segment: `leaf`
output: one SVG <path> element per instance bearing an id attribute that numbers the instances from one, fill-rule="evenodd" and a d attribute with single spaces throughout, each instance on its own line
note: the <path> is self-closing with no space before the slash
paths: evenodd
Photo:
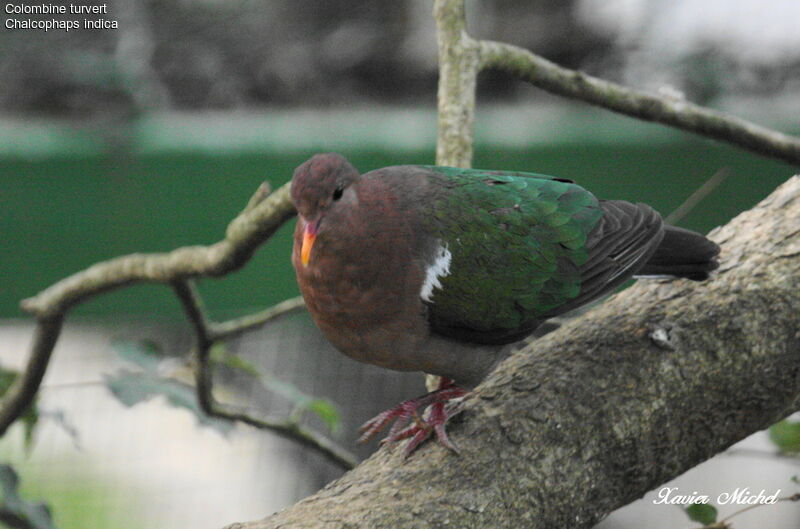
<path id="1" fill-rule="evenodd" d="M 204 413 L 198 404 L 195 389 L 191 386 L 173 379 L 161 377 L 149 372 L 144 373 L 123 369 L 113 375 L 107 375 L 104 382 L 118 400 L 129 407 L 149 400 L 162 394 L 172 406 L 190 411 L 195 417 L 200 425 L 211 427 L 224 435 L 230 432 L 234 426 L 228 421 L 211 417 Z"/>
<path id="2" fill-rule="evenodd" d="M 336 432 L 340 423 L 340 415 L 334 404 L 326 399 L 315 398 L 303 392 L 292 384 L 278 379 L 269 375 L 261 373 L 255 365 L 238 355 L 230 353 L 224 344 L 217 344 L 211 348 L 211 360 L 218 364 L 241 371 L 258 379 L 264 388 L 283 397 L 295 405 L 293 415 L 298 416 L 307 410 L 317 415 L 325 424 L 331 432 Z"/>
<path id="3" fill-rule="evenodd" d="M 335 433 L 340 428 L 340 415 L 337 409 L 333 403 L 326 399 L 313 399 L 308 406 L 309 411 L 313 412 L 321 418 L 331 432 Z"/>
<path id="4" fill-rule="evenodd" d="M 292 414 L 296 416 L 301 415 L 303 411 L 310 411 L 318 416 L 324 422 L 331 432 L 336 432 L 340 425 L 340 415 L 334 404 L 327 399 L 315 398 L 304 393 L 292 384 L 280 380 L 263 373 L 260 377 L 262 384 L 265 388 L 285 398 L 295 405 L 295 409 Z"/>
<path id="5" fill-rule="evenodd" d="M 800 452 L 800 421 L 795 421 L 783 420 L 769 427 L 769 436 L 771 441 L 778 447 L 780 451 L 789 453 Z"/>
<path id="6" fill-rule="evenodd" d="M 233 427 L 226 421 L 210 418 L 201 410 L 196 400 L 195 390 L 193 386 L 162 375 L 158 365 L 170 358 L 164 356 L 157 345 L 150 342 L 116 342 L 115 348 L 123 359 L 143 369 L 142 373 L 129 370 L 123 370 L 112 376 L 106 376 L 106 384 L 115 396 L 124 404 L 129 407 L 163 394 L 173 406 L 186 409 L 194 413 L 201 425 L 210 426 L 225 434 Z M 340 415 L 334 404 L 327 400 L 313 397 L 302 392 L 294 385 L 260 372 L 255 365 L 238 355 L 230 353 L 225 344 L 217 343 L 210 349 L 210 359 L 213 365 L 220 365 L 242 372 L 259 380 L 264 388 L 283 397 L 294 405 L 293 416 L 298 417 L 305 411 L 310 411 L 319 417 L 332 432 L 336 431 L 340 423 Z"/>
<path id="7" fill-rule="evenodd" d="M 24 428 L 25 445 L 27 449 L 31 448 L 35 426 L 36 426 L 39 418 L 39 412 L 36 404 L 34 403 L 26 410 L 20 418 Z M 7 369 L 0 366 L 0 396 L 3 396 L 9 389 L 20 373 Z"/>
<path id="8" fill-rule="evenodd" d="M 148 341 L 131 342 L 133 341 L 116 341 L 112 346 L 123 359 L 138 366 L 147 372 L 156 373 L 159 365 L 164 359 L 164 354 L 156 343 Z"/>
<path id="9" fill-rule="evenodd" d="M 694 503 L 686 508 L 685 510 L 689 518 L 704 525 L 709 525 L 715 523 L 717 519 L 717 510 L 713 505 L 700 503 Z"/>
<path id="10" fill-rule="evenodd" d="M 227 347 L 221 343 L 217 343 L 211 347 L 210 354 L 210 358 L 213 363 L 225 366 L 232 369 L 240 371 L 256 378 L 261 377 L 261 373 L 255 365 L 238 355 L 230 353 Z"/>
<path id="11" fill-rule="evenodd" d="M 21 498 L 18 491 L 19 479 L 16 473 L 10 465 L 2 464 L 0 470 L 0 521 L 12 527 L 22 529 L 55 529 L 50 511 L 46 504 L 29 502 Z"/>

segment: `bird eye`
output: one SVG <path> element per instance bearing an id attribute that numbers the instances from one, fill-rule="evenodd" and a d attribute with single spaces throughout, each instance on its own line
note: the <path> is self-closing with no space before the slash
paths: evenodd
<path id="1" fill-rule="evenodd" d="M 334 190 L 332 197 L 334 201 L 335 201 L 339 200 L 342 196 L 343 192 L 343 188 L 344 187 L 340 186 Z"/>

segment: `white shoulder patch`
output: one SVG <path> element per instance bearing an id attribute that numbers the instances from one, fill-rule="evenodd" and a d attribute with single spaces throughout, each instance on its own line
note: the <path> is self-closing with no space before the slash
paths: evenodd
<path id="1" fill-rule="evenodd" d="M 425 301 L 430 302 L 434 289 L 442 287 L 440 279 L 446 276 L 450 273 L 449 269 L 452 257 L 451 253 L 445 246 L 440 243 L 435 253 L 435 257 L 434 261 L 426 270 L 426 276 L 420 292 L 420 297 Z"/>

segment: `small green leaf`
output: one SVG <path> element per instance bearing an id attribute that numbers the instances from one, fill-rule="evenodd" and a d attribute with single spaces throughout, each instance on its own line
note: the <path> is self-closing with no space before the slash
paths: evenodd
<path id="1" fill-rule="evenodd" d="M 322 419 L 330 431 L 334 433 L 339 430 L 340 422 L 340 415 L 335 405 L 326 399 L 314 399 L 308 404 L 308 409 Z"/>
<path id="2" fill-rule="evenodd" d="M 163 395 L 172 406 L 190 411 L 195 417 L 200 425 L 211 427 L 223 434 L 229 433 L 233 427 L 230 422 L 208 416 L 201 410 L 197 401 L 195 390 L 192 386 L 173 379 L 160 377 L 148 372 L 143 373 L 126 370 L 121 370 L 115 374 L 105 376 L 105 383 L 117 399 L 125 405 L 131 407 L 141 402 L 147 401 L 156 396 Z"/>
<path id="3" fill-rule="evenodd" d="M 686 508 L 685 510 L 689 518 L 704 525 L 709 525 L 715 523 L 717 519 L 717 510 L 713 505 L 700 503 L 694 503 Z"/>
<path id="4" fill-rule="evenodd" d="M 39 418 L 39 413 L 35 403 L 28 408 L 20 418 L 24 428 L 25 447 L 30 449 L 33 439 L 34 430 Z M 7 369 L 0 366 L 0 396 L 4 396 L 20 373 Z"/>
<path id="5" fill-rule="evenodd" d="M 256 378 L 260 377 L 261 373 L 255 365 L 238 355 L 230 353 L 225 345 L 221 343 L 217 343 L 212 346 L 210 352 L 210 358 L 213 363 L 225 366 L 229 368 L 243 372 Z"/>
<path id="6" fill-rule="evenodd" d="M 291 383 L 288 383 L 263 373 L 260 377 L 263 387 L 283 397 L 295 406 L 293 417 L 298 418 L 305 411 L 310 411 L 321 418 L 331 432 L 337 432 L 340 421 L 340 415 L 334 404 L 326 399 L 315 398 L 304 393 Z"/>
<path id="7" fill-rule="evenodd" d="M 7 523 L 12 527 L 16 527 L 24 529 L 55 529 L 49 508 L 43 503 L 37 503 L 29 502 L 21 498 L 18 491 L 19 479 L 16 473 L 10 465 L 2 464 L 0 468 L 0 521 Z"/>
<path id="8" fill-rule="evenodd" d="M 772 442 L 778 447 L 781 452 L 800 452 L 800 421 L 792 421 L 784 420 L 772 425 L 769 429 L 769 436 Z"/>

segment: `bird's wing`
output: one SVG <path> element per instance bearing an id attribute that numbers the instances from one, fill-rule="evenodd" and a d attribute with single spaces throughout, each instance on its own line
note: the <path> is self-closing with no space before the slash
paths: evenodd
<path id="1" fill-rule="evenodd" d="M 550 317 L 565 313 L 612 292 L 635 274 L 650 258 L 658 247 L 663 237 L 663 222 L 661 216 L 649 206 L 645 204 L 620 201 L 599 201 L 603 214 L 598 223 L 587 238 L 586 247 L 589 253 L 589 259 L 579 267 L 581 282 L 580 295 L 543 316 Z"/>
<path id="2" fill-rule="evenodd" d="M 465 340 L 484 342 L 513 341 L 511 337 L 526 334 L 539 316 L 558 307 L 579 295 L 581 282 L 579 268 L 590 258 L 586 246 L 588 236 L 602 215 L 598 200 L 590 193 L 570 181 L 535 174 L 455 169 L 434 167 L 425 169 L 429 184 L 423 218 L 429 219 L 425 230 L 437 244 L 430 250 L 429 271 L 444 248 L 451 255 L 447 273 L 439 277 L 427 300 L 429 320 L 434 331 Z"/>
<path id="3" fill-rule="evenodd" d="M 647 206 L 620 202 L 600 202 L 590 193 L 572 182 L 537 174 L 428 167 L 428 178 L 437 190 L 425 218 L 432 218 L 428 231 L 439 244 L 429 262 L 433 267 L 445 248 L 449 254 L 446 275 L 438 277 L 426 300 L 429 322 L 435 332 L 459 339 L 484 343 L 503 343 L 515 341 L 528 334 L 543 320 L 579 306 L 611 290 L 629 278 L 657 245 L 661 227 L 660 216 Z"/>

